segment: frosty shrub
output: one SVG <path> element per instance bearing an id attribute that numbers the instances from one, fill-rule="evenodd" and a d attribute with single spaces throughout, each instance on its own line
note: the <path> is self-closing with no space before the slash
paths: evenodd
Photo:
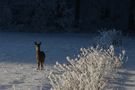
<path id="1" fill-rule="evenodd" d="M 107 46 L 107 48 L 111 45 L 115 45 L 113 46 L 118 47 L 122 45 L 122 32 L 120 31 L 118 31 L 114 29 L 112 30 L 105 30 L 98 33 L 101 34 L 97 37 L 95 41 L 97 42 L 94 42 L 98 45 L 99 45 L 104 48 L 106 48 Z"/>
<path id="2" fill-rule="evenodd" d="M 107 77 L 113 77 L 113 73 L 116 73 L 118 68 L 121 67 L 122 63 L 124 59 L 125 52 L 123 49 L 122 53 L 117 56 L 115 55 L 114 51 L 114 47 L 111 45 L 107 50 L 100 48 L 97 46 L 96 48 L 90 47 L 92 48 L 80 48 L 81 52 L 76 59 L 70 59 L 68 56 L 67 59 L 69 63 L 67 64 L 59 64 L 57 61 L 56 64 L 54 67 L 56 69 L 50 73 L 49 77 L 50 83 L 52 86 L 51 90 L 103 90 L 107 89 L 108 82 Z"/>

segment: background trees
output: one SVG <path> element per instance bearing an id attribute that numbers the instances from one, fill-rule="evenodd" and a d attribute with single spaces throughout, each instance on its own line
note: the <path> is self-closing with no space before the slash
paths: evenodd
<path id="1" fill-rule="evenodd" d="M 105 28 L 111 28 L 120 29 L 124 31 L 125 32 L 134 32 L 135 26 L 135 12 L 134 14 L 135 8 L 135 1 L 133 0 L 128 1 L 126 0 L 75 0 L 26 0 L 1 0 L 0 3 L 0 28 L 5 28 L 5 30 L 13 28 L 15 28 L 11 30 L 21 31 L 42 32 L 90 32 L 94 32 L 100 29 Z M 131 31 L 126 31 L 129 30 Z"/>
<path id="2" fill-rule="evenodd" d="M 129 32 L 131 33 L 135 32 L 135 0 L 130 0 L 129 3 L 129 15 L 128 28 Z"/>

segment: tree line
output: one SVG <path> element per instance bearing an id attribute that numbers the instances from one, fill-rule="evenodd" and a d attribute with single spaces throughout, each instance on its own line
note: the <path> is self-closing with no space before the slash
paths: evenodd
<path id="1" fill-rule="evenodd" d="M 133 0 L 129 0 L 127 4 L 125 0 L 122 1 L 118 0 L 1 0 L 0 3 L 0 28 L 6 30 L 13 28 L 11 31 L 13 30 L 20 31 L 43 32 L 93 32 L 101 28 L 115 28 L 122 29 L 124 32 L 128 32 L 133 33 L 135 30 L 135 12 L 134 14 L 135 8 L 135 1 Z M 125 6 L 125 11 L 126 15 L 118 14 L 114 11 L 120 12 L 124 12 L 116 9 L 119 9 L 119 7 L 124 8 Z M 121 23 L 126 23 L 127 27 L 121 28 L 123 26 L 121 25 L 125 26 L 125 24 L 119 25 L 119 21 L 121 21 Z M 124 22 L 118 19 L 122 17 L 124 18 Z M 118 3 L 117 2 L 119 3 L 118 7 L 114 6 Z M 114 24 L 118 23 L 118 25 Z"/>

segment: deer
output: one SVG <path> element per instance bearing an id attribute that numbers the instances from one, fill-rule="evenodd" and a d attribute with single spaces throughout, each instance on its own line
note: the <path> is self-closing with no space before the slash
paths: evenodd
<path id="1" fill-rule="evenodd" d="M 35 42 L 36 54 L 37 63 L 38 65 L 37 70 L 43 70 L 44 68 L 45 53 L 42 51 L 40 51 L 40 48 L 41 42 L 37 43 L 38 42 Z"/>

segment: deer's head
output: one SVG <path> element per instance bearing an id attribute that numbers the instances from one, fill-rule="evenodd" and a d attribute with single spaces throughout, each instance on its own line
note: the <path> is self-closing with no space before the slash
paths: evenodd
<path id="1" fill-rule="evenodd" d="M 35 42 L 36 51 L 39 51 L 40 49 L 41 42 Z"/>

